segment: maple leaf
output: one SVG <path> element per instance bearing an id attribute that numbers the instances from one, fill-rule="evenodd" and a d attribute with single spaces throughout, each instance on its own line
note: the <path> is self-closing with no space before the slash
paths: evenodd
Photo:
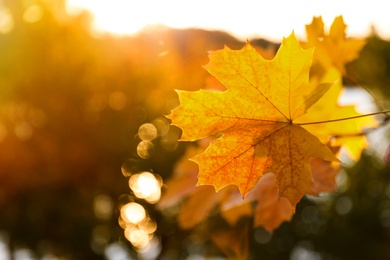
<path id="1" fill-rule="evenodd" d="M 331 162 L 338 160 L 329 148 L 323 144 L 318 138 L 293 121 L 306 113 L 310 107 L 318 101 L 332 84 L 310 84 L 308 78 L 314 49 L 303 50 L 293 32 L 289 37 L 284 39 L 274 59 L 266 60 L 256 52 L 248 41 L 242 50 L 235 51 L 226 47 L 209 55 L 211 61 L 204 67 L 226 86 L 226 91 L 199 90 L 194 92 L 177 90 L 181 105 L 173 110 L 169 116 L 173 123 L 183 130 L 181 141 L 194 141 L 214 134 L 222 133 L 221 137 L 212 142 L 205 152 L 192 158 L 199 166 L 198 185 L 212 184 L 217 191 L 230 184 L 236 184 L 244 197 L 266 172 L 275 173 L 276 183 L 281 197 L 286 197 L 294 208 L 304 194 L 314 194 L 314 185 L 309 164 L 310 157 L 318 157 Z"/>
<path id="2" fill-rule="evenodd" d="M 309 113 L 306 113 L 296 120 L 296 123 L 302 124 L 305 129 L 314 134 L 324 143 L 328 142 L 332 140 L 334 146 L 341 146 L 345 147 L 348 154 L 355 161 L 359 159 L 362 149 L 366 147 L 368 143 L 364 135 L 358 134 L 363 132 L 364 128 L 374 127 L 378 126 L 376 120 L 371 117 L 362 117 L 347 121 L 337 121 L 337 119 L 358 116 L 362 115 L 357 112 L 354 105 L 350 105 L 342 106 L 337 103 L 344 89 L 342 85 L 342 81 L 340 72 L 334 68 L 329 68 L 320 80 L 327 82 L 335 82 L 319 101 L 309 108 Z M 317 122 L 325 119 L 331 121 L 336 120 L 336 121 L 323 124 L 305 124 L 305 122 Z"/>
<path id="3" fill-rule="evenodd" d="M 312 23 L 306 26 L 307 39 L 309 40 L 302 45 L 305 47 L 316 47 L 314 54 L 314 63 L 318 63 L 325 70 L 331 66 L 335 66 L 344 76 L 346 73 L 345 64 L 357 58 L 361 50 L 367 41 L 363 39 L 350 39 L 346 37 L 346 31 L 347 26 L 344 22 L 343 17 L 339 16 L 335 18 L 327 35 L 324 31 L 324 24 L 321 16 L 318 17 L 313 17 Z"/>
<path id="4" fill-rule="evenodd" d="M 285 198 L 279 196 L 278 186 L 276 186 L 275 175 L 271 173 L 266 173 L 260 180 L 253 190 L 248 194 L 248 199 L 252 199 L 257 201 L 254 217 L 254 227 L 264 226 L 263 227 L 270 232 L 271 232 L 278 227 L 285 221 L 290 221 L 294 213 L 294 212 L 289 201 Z"/>
<path id="5" fill-rule="evenodd" d="M 310 165 L 312 170 L 313 178 L 315 182 L 315 186 L 314 189 L 317 195 L 322 192 L 332 192 L 336 190 L 336 178 L 338 174 L 341 170 L 338 164 L 336 167 L 333 162 L 323 160 L 319 158 L 311 158 Z M 336 153 L 340 150 L 340 146 L 331 146 L 328 144 L 331 150 Z"/>
<path id="6" fill-rule="evenodd" d="M 198 168 L 197 164 L 187 159 L 204 151 L 205 147 L 210 142 L 211 138 L 210 138 L 197 143 L 201 145 L 198 147 L 188 146 L 185 153 L 182 157 L 176 164 L 172 178 L 165 183 L 165 188 L 161 198 L 157 205 L 160 210 L 163 210 L 173 206 L 184 200 L 185 200 L 178 214 L 178 224 L 183 229 L 189 229 L 194 227 L 207 218 L 211 210 L 215 209 L 218 204 L 226 204 L 235 197 L 240 198 L 236 194 L 234 187 L 228 187 L 217 194 L 212 186 L 206 186 L 196 187 Z M 235 207 L 233 212 L 227 212 L 224 215 L 225 219 L 232 225 L 249 209 L 245 206 L 241 208 Z M 240 204 L 242 204 L 242 199 L 240 199 Z M 226 211 L 221 209 L 221 213 Z"/>
<path id="7" fill-rule="evenodd" d="M 324 24 L 321 17 L 313 17 L 312 24 L 306 25 L 307 41 L 301 44 L 306 47 L 311 47 L 316 46 L 314 53 L 312 66 L 310 76 L 312 81 L 336 82 L 320 101 L 315 104 L 310 108 L 311 112 L 298 119 L 301 121 L 320 121 L 320 117 L 332 120 L 339 118 L 357 116 L 361 115 L 356 111 L 354 106 L 342 106 L 338 105 L 338 100 L 344 89 L 342 85 L 342 75 L 346 75 L 345 64 L 358 57 L 360 51 L 367 42 L 363 39 L 350 39 L 346 37 L 345 31 L 347 27 L 342 16 L 338 16 L 334 20 L 328 34 L 324 32 Z M 363 136 L 364 128 L 370 128 L 377 127 L 378 124 L 374 118 L 370 117 L 362 117 L 346 122 L 335 122 L 323 125 L 316 125 L 304 126 L 307 130 L 319 137 L 322 142 L 328 142 L 332 137 L 333 145 L 338 146 L 342 146 L 352 160 L 357 161 L 360 157 L 361 151 L 369 145 L 364 134 Z"/>
<path id="8" fill-rule="evenodd" d="M 211 186 L 205 186 L 195 187 L 198 170 L 198 165 L 187 159 L 197 154 L 202 153 L 210 142 L 211 138 L 207 138 L 198 143 L 199 146 L 187 146 L 185 154 L 181 158 L 175 165 L 173 176 L 165 183 L 163 194 L 157 206 L 161 211 L 180 203 L 182 207 L 178 213 L 178 223 L 181 228 L 185 229 L 189 229 L 194 227 L 208 217 L 211 211 L 217 209 L 230 226 L 234 227 L 241 218 L 245 216 L 253 216 L 254 220 L 254 227 L 262 226 L 270 232 L 277 228 L 282 223 L 291 219 L 293 212 L 290 202 L 285 198 L 279 196 L 279 191 L 276 185 L 274 175 L 270 173 L 265 174 L 243 200 L 238 189 L 234 186 L 229 186 L 216 193 Z M 325 191 L 333 191 L 336 186 L 335 178 L 340 169 L 337 167 L 333 166 L 331 162 L 322 160 L 318 158 L 311 158 L 310 165 L 315 183 L 314 189 L 316 194 Z M 339 151 L 339 147 L 330 147 L 335 152 Z"/>

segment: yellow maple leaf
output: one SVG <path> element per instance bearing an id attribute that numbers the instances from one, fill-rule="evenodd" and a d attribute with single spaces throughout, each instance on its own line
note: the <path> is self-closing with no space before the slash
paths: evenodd
<path id="1" fill-rule="evenodd" d="M 249 42 L 242 49 L 237 51 L 227 48 L 210 54 L 210 63 L 204 67 L 227 87 L 226 91 L 199 90 L 194 92 L 177 90 L 181 105 L 173 110 L 169 116 L 173 123 L 183 130 L 181 140 L 192 141 L 222 132 L 221 137 L 213 141 L 205 151 L 191 159 L 199 164 L 198 185 L 212 184 L 217 191 L 230 184 L 236 184 L 244 197 L 266 172 L 274 172 L 280 196 L 288 199 L 294 208 L 304 194 L 314 194 L 314 185 L 309 164 L 310 157 L 317 157 L 330 161 L 338 161 L 332 151 L 315 136 L 293 121 L 306 113 L 309 108 L 318 101 L 329 88 L 331 84 L 310 85 L 308 78 L 314 49 L 303 50 L 293 32 L 289 37 L 285 38 L 274 59 L 266 60 L 256 52 Z"/>
<path id="2" fill-rule="evenodd" d="M 307 38 L 307 42 L 301 44 L 306 47 L 316 47 L 314 52 L 313 63 L 311 70 L 311 80 L 315 81 L 321 80 L 327 82 L 336 82 L 320 101 L 310 108 L 312 112 L 298 119 L 305 122 L 320 120 L 314 115 L 318 114 L 330 120 L 346 117 L 360 116 L 353 106 L 342 106 L 338 105 L 338 99 L 344 90 L 342 83 L 342 75 L 346 75 L 345 64 L 357 58 L 366 41 L 363 39 L 352 39 L 346 37 L 346 26 L 342 16 L 338 16 L 334 20 L 328 34 L 324 30 L 324 24 L 321 17 L 313 17 L 312 23 L 306 26 Z M 371 128 L 377 126 L 377 122 L 371 117 L 363 117 L 357 118 L 347 124 L 344 122 L 335 122 L 331 124 L 305 126 L 306 129 L 313 133 L 324 142 L 328 142 L 332 137 L 332 144 L 342 146 L 352 160 L 357 161 L 362 151 L 369 144 L 363 134 L 364 128 Z"/>
<path id="3" fill-rule="evenodd" d="M 306 25 L 307 41 L 304 45 L 304 47 L 312 47 L 316 46 L 316 49 L 314 53 L 314 63 L 317 63 L 325 70 L 332 66 L 336 67 L 343 75 L 346 73 L 345 64 L 357 58 L 361 50 L 367 41 L 363 39 L 351 39 L 346 37 L 345 31 L 347 26 L 345 24 L 342 16 L 339 16 L 334 19 L 328 34 L 324 33 L 324 24 L 321 17 L 313 17 L 312 24 Z"/>
<path id="4" fill-rule="evenodd" d="M 309 113 L 303 115 L 295 121 L 297 123 L 303 126 L 305 129 L 314 134 L 324 143 L 331 141 L 333 141 L 333 145 L 337 145 L 345 147 L 348 154 L 355 161 L 359 159 L 361 152 L 367 145 L 367 141 L 365 137 L 359 134 L 366 128 L 377 126 L 377 122 L 371 117 L 365 117 L 355 118 L 354 120 L 344 121 L 337 121 L 341 118 L 360 116 L 361 114 L 357 112 L 354 105 L 350 105 L 342 106 L 337 103 L 344 89 L 342 85 L 342 80 L 340 72 L 333 67 L 328 69 L 321 79 L 322 80 L 328 82 L 335 82 L 319 101 L 309 108 Z M 325 124 L 306 124 L 309 122 L 317 122 L 325 119 L 331 121 L 336 120 L 333 122 L 329 122 Z"/>

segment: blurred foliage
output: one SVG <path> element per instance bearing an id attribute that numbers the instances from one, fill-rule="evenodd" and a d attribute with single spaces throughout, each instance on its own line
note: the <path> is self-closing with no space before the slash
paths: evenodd
<path id="1" fill-rule="evenodd" d="M 154 157 L 145 161 L 139 158 L 136 151 L 139 140 L 137 134 L 139 126 L 167 113 L 178 102 L 173 89 L 178 88 L 196 89 L 206 85 L 209 77 L 200 65 L 207 63 L 207 50 L 221 48 L 227 42 L 237 47 L 241 43 L 225 33 L 214 33 L 197 30 L 178 31 L 161 28 L 132 37 L 115 38 L 109 35 L 93 35 L 90 30 L 91 18 L 86 12 L 73 17 L 66 15 L 63 1 L 4 1 L 4 7 L 12 13 L 13 25 L 12 30 L 0 36 L 0 148 L 2 152 L 0 158 L 0 204 L 2 211 L 0 215 L 0 229 L 8 232 L 10 236 L 10 245 L 15 248 L 26 246 L 38 251 L 39 244 L 48 242 L 55 252 L 79 259 L 90 259 L 98 256 L 102 249 L 91 250 L 92 231 L 95 226 L 103 224 L 109 226 L 112 231 L 109 241 L 117 241 L 123 232 L 118 223 L 120 196 L 129 192 L 127 181 L 121 173 L 121 166 L 127 159 L 131 159 L 138 171 L 152 170 L 164 177 L 169 176 L 175 159 L 183 151 L 180 147 L 175 150 L 156 147 Z M 93 201 L 98 194 L 106 194 L 117 204 L 113 216 L 103 221 L 94 216 Z M 31 6 L 39 7 L 42 13 L 40 20 L 32 22 L 26 21 L 24 15 Z M 212 34 L 214 41 L 208 40 Z"/>
<path id="2" fill-rule="evenodd" d="M 0 35 L 0 229 L 8 234 L 10 248 L 29 247 L 40 257 L 47 252 L 72 259 L 102 259 L 104 246 L 117 241 L 129 247 L 118 224 L 121 195 L 130 193 L 127 180 L 121 173 L 121 164 L 130 159 L 137 171 L 149 170 L 161 175 L 165 181 L 170 175 L 175 162 L 183 153 L 185 144 L 180 144 L 175 150 L 156 143 L 154 155 L 147 159 L 138 158 L 136 148 L 140 140 L 137 134 L 139 126 L 169 112 L 178 103 L 174 88 L 194 90 L 219 84 L 202 67 L 208 60 L 208 51 L 223 48 L 224 44 L 235 50 L 244 44 L 225 33 L 196 30 L 173 30 L 166 28 L 155 28 L 131 37 L 115 37 L 108 35 L 95 35 L 90 30 L 91 18 L 86 12 L 73 17 L 66 14 L 63 1 L 26 1 L 4 0 L 3 5 L 12 15 L 13 22 L 12 29 Z M 298 250 L 311 254 L 344 259 L 357 259 L 361 258 L 384 259 L 390 257 L 388 248 L 390 227 L 389 169 L 378 163 L 366 152 L 360 162 L 346 172 L 350 185 L 344 190 L 334 194 L 328 204 L 322 205 L 307 199 L 300 203 L 294 218 L 290 223 L 286 223 L 270 237 L 260 229 L 251 231 L 251 253 L 253 260 L 262 255 L 266 259 L 287 259 Z M 165 218 L 150 205 L 145 206 L 158 223 L 158 232 L 162 243 L 161 259 L 182 259 L 194 254 L 211 255 L 224 255 L 210 241 L 209 236 L 214 229 L 227 226 L 217 215 L 190 232 L 179 230 L 175 219 Z M 373 36 L 369 40 L 359 59 L 348 67 L 349 73 L 368 88 L 383 95 L 383 100 L 389 100 L 390 64 L 390 43 Z M 93 204 L 97 196 L 104 194 L 115 204 L 113 214 L 103 218 L 95 214 Z M 93 240 L 94 230 L 102 225 L 110 231 L 102 243 Z M 343 199 L 354 206 L 346 213 L 335 210 Z M 33 6 L 41 10 L 26 19 L 26 12 Z M 270 45 L 259 39 L 251 43 L 264 47 Z M 250 220 L 244 218 L 238 225 L 243 225 Z"/>
<path id="3" fill-rule="evenodd" d="M 372 32 L 367 39 L 367 43 L 360 53 L 359 59 L 350 63 L 348 67 L 350 78 L 346 78 L 346 82 L 353 85 L 357 83 L 366 88 L 373 96 L 377 104 L 380 108 L 385 109 L 390 107 L 390 65 L 390 43 L 376 35 L 374 28 Z"/>

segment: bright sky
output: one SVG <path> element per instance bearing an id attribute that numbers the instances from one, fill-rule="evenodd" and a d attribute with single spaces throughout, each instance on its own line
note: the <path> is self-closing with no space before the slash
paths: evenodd
<path id="1" fill-rule="evenodd" d="M 78 7 L 86 8 L 95 15 L 95 30 L 100 31 L 107 31 L 119 34 L 129 34 L 136 33 L 147 25 L 160 24 L 175 28 L 200 28 L 212 30 L 224 30 L 243 40 L 255 37 L 264 37 L 271 40 L 280 41 L 283 36 L 287 36 L 294 30 L 298 37 L 305 37 L 305 24 L 309 24 L 314 16 L 321 16 L 328 28 L 335 17 L 342 14 L 348 27 L 347 36 L 366 36 L 370 31 L 373 24 L 379 34 L 386 39 L 390 39 L 390 19 L 388 1 L 380 0 L 253 0 L 163 0 L 68 0 L 70 12 L 77 12 Z"/>

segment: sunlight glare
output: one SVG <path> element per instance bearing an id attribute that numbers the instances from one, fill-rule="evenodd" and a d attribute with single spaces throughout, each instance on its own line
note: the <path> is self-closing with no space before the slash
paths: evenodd
<path id="1" fill-rule="evenodd" d="M 305 37 L 305 25 L 311 22 L 313 16 L 322 16 L 327 30 L 336 16 L 343 15 L 345 21 L 348 25 L 348 36 L 355 37 L 363 37 L 369 34 L 373 25 L 380 36 L 385 38 L 390 36 L 390 22 L 388 18 L 386 1 L 377 0 L 365 1 L 357 1 L 347 0 L 343 1 L 331 0 L 319 0 L 315 1 L 297 0 L 293 1 L 287 0 L 264 1 L 244 0 L 239 3 L 219 0 L 209 1 L 204 0 L 192 1 L 167 0 L 163 1 L 146 0 L 137 2 L 118 0 L 113 1 L 101 0 L 68 0 L 68 8 L 70 13 L 79 8 L 84 8 L 93 13 L 95 30 L 99 32 L 109 32 L 120 35 L 136 33 L 150 25 L 163 25 L 174 28 L 200 28 L 208 30 L 223 30 L 243 40 L 253 37 L 262 37 L 275 41 L 279 41 L 293 30 L 299 39 Z"/>
<path id="2" fill-rule="evenodd" d="M 75 8 L 79 7 L 84 8 L 90 11 L 94 16 L 95 27 L 102 31 L 108 31 L 115 34 L 132 34 L 136 33 L 146 25 L 160 23 L 161 19 L 161 12 L 163 9 L 165 1 L 159 1 L 157 2 L 148 0 L 144 1 L 127 1 L 115 0 L 111 1 L 97 0 L 68 0 L 68 7 L 71 12 L 77 12 Z"/>

